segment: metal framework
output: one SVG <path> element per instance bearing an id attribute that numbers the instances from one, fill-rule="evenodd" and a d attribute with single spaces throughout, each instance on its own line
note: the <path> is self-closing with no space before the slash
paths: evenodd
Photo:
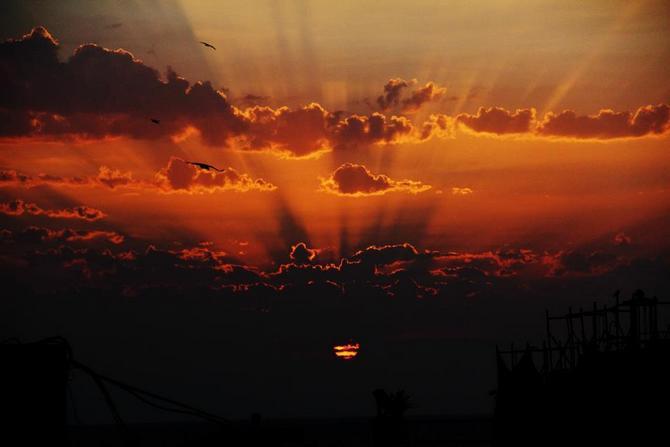
<path id="1" fill-rule="evenodd" d="M 618 291 L 615 295 L 616 301 L 615 305 L 599 307 L 594 301 L 592 311 L 581 308 L 575 313 L 570 307 L 567 314 L 553 317 L 546 310 L 546 337 L 541 347 L 528 345 L 524 348 L 517 348 L 511 343 L 509 350 L 501 350 L 497 348 L 497 353 L 503 356 L 511 368 L 515 367 L 519 358 L 525 353 L 530 352 L 536 365 L 541 365 L 540 372 L 544 374 L 559 371 L 571 370 L 575 368 L 580 357 L 588 350 L 596 350 L 601 352 L 643 349 L 662 339 L 670 339 L 670 324 L 663 329 L 659 329 L 659 308 L 670 304 L 670 302 L 659 301 L 656 297 L 650 298 L 646 297 L 643 292 L 638 290 L 633 295 L 631 299 L 620 302 Z M 564 337 L 554 335 L 557 325 L 563 327 Z M 542 361 L 535 361 L 539 355 Z"/>

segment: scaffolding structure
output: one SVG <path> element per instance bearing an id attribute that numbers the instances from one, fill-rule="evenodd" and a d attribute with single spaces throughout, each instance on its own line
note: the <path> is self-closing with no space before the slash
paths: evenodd
<path id="1" fill-rule="evenodd" d="M 580 309 L 576 312 L 569 308 L 568 313 L 560 316 L 550 316 L 546 310 L 546 338 L 539 347 L 528 344 L 522 348 L 517 348 L 512 343 L 507 351 L 496 348 L 499 356 L 505 359 L 510 368 L 514 368 L 522 356 L 531 355 L 539 372 L 545 375 L 555 372 L 573 370 L 582 356 L 588 352 L 632 351 L 645 349 L 664 340 L 670 340 L 670 325 L 659 328 L 659 310 L 670 304 L 666 301 L 659 301 L 657 297 L 650 298 L 645 296 L 644 292 L 637 290 L 629 300 L 620 301 L 618 291 L 614 296 L 617 302 L 610 306 L 599 306 L 595 301 L 591 310 Z M 565 335 L 555 335 L 557 326 L 562 327 Z"/>

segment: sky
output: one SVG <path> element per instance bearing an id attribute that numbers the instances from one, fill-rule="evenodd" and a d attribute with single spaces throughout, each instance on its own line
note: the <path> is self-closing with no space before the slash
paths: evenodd
<path id="1" fill-rule="evenodd" d="M 108 373 L 239 419 L 255 411 L 275 417 L 364 415 L 373 412 L 373 388 L 406 389 L 415 400 L 417 414 L 490 413 L 495 382 L 495 345 L 536 340 L 542 335 L 544 312 L 611 302 L 615 289 L 627 296 L 639 287 L 652 296 L 667 297 L 670 238 L 670 5 L 664 1 L 420 1 L 416 2 L 232 1 L 3 2 L 0 9 L 0 262 L 7 294 L 2 300 L 2 336 L 35 339 L 60 333 L 70 339 L 77 356 Z M 78 384 L 92 423 L 107 418 L 92 388 Z M 162 418 L 125 401 L 129 413 L 138 420 Z M 355 358 L 343 359 L 332 348 L 350 344 L 360 346 Z"/>

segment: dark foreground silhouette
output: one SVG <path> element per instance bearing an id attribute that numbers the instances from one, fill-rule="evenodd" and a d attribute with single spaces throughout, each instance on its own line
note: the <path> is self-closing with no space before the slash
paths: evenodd
<path id="1" fill-rule="evenodd" d="M 368 418 L 262 420 L 261 414 L 255 414 L 247 421 L 232 421 L 186 404 L 103 375 L 76 360 L 67 341 L 59 337 L 53 337 L 34 343 L 21 343 L 15 339 L 7 340 L 0 345 L 3 367 L 0 371 L 0 390 L 2 394 L 0 428 L 3 439 L 13 441 L 7 445 L 92 446 L 309 446 L 398 446 L 421 445 L 491 445 L 491 418 L 478 416 L 442 417 L 406 417 L 406 413 L 412 406 L 410 396 L 403 390 L 388 392 L 382 389 L 373 390 L 369 398 L 377 403 L 377 416 Z M 84 373 L 96 384 L 101 397 L 107 405 L 114 424 L 104 425 L 68 425 L 67 414 L 74 410 L 72 396 L 68 396 L 68 381 L 73 370 Z M 200 422 L 186 422 L 139 424 L 128 424 L 114 399 L 119 390 L 160 411 L 191 417 Z"/>
<path id="2" fill-rule="evenodd" d="M 664 303 L 655 298 L 648 298 L 638 289 L 630 300 L 620 302 L 616 293 L 616 304 L 587 311 L 572 312 L 560 317 L 547 317 L 547 338 L 541 348 L 529 346 L 523 350 L 499 351 L 494 434 L 496 445 L 638 445 L 666 445 L 668 438 L 667 422 L 670 399 L 670 334 L 659 327 L 659 310 Z M 562 339 L 556 338 L 552 330 L 558 322 L 565 335 Z M 511 361 L 511 369 L 503 358 L 506 354 Z"/>
<path id="3" fill-rule="evenodd" d="M 221 445 L 260 446 L 323 446 L 512 445 L 665 445 L 668 440 L 666 423 L 670 398 L 670 332 L 660 325 L 663 302 L 636 291 L 630 299 L 607 306 L 573 312 L 571 308 L 566 315 L 546 318 L 547 334 L 542 346 L 497 351 L 498 376 L 494 417 L 420 417 L 406 415 L 414 405 L 408 392 L 376 389 L 367 398 L 376 403 L 376 415 L 365 418 L 268 420 L 256 413 L 247 421 L 231 421 L 206 411 L 101 374 L 76 360 L 67 341 L 57 336 L 26 345 L 12 338 L 0 344 L 2 363 L 0 370 L 0 427 L 3 445 L 142 446 L 217 446 Z M 73 369 L 87 375 L 95 384 L 110 413 L 113 424 L 102 426 L 68 425 L 68 413 L 74 411 L 72 395 L 68 399 L 68 382 Z M 180 423 L 128 424 L 114 399 L 120 391 L 157 410 L 179 416 Z"/>

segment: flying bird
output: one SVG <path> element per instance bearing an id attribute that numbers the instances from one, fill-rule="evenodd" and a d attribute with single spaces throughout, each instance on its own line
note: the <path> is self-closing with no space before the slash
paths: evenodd
<path id="1" fill-rule="evenodd" d="M 217 50 L 216 49 L 213 45 L 203 41 L 200 41 L 200 43 L 204 45 L 206 47 L 212 48 L 213 50 Z"/>
<path id="2" fill-rule="evenodd" d="M 217 168 L 211 165 L 205 163 L 189 161 L 187 160 L 182 160 L 186 163 L 197 167 L 204 170 L 208 171 L 212 170 L 220 172 L 224 172 L 224 170 L 220 169 Z"/>
<path id="3" fill-rule="evenodd" d="M 157 125 L 160 124 L 160 120 L 158 119 L 152 118 L 150 119 L 152 123 L 157 124 Z"/>

